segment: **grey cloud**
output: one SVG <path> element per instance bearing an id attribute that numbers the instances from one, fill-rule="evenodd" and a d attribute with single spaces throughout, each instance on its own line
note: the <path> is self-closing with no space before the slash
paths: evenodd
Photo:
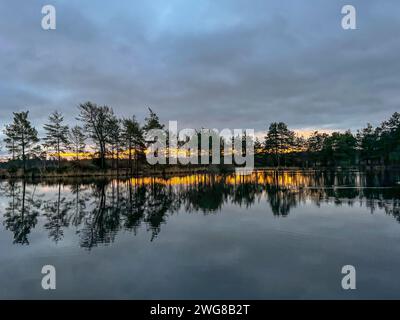
<path id="1" fill-rule="evenodd" d="M 118 114 L 126 116 L 134 114 L 143 120 L 148 105 L 158 112 L 163 121 L 176 120 L 184 127 L 244 128 L 265 129 L 272 120 L 286 121 L 293 128 L 312 128 L 356 129 L 370 122 L 377 124 L 398 109 L 398 96 L 400 65 L 397 56 L 400 46 L 397 40 L 400 23 L 395 15 L 400 4 L 390 0 L 381 5 L 373 1 L 353 1 L 358 10 L 359 29 L 355 31 L 343 31 L 340 27 L 340 9 L 344 2 L 294 1 L 242 1 L 162 2 L 120 1 L 113 4 L 109 2 L 88 2 L 80 7 L 80 2 L 55 2 L 58 14 L 58 29 L 52 33 L 40 30 L 40 1 L 32 1 L 21 6 L 22 1 L 3 3 L 1 12 L 12 11 L 13 15 L 5 14 L 0 21 L 0 68 L 3 80 L 0 84 L 0 126 L 5 123 L 13 110 L 29 107 L 37 124 L 44 122 L 48 112 L 58 107 L 73 122 L 78 103 L 88 100 L 112 106 Z"/>

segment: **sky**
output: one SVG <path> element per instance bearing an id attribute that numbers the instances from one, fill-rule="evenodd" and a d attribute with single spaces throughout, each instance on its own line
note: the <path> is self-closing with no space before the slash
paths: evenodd
<path id="1" fill-rule="evenodd" d="M 256 133 L 265 130 L 273 120 L 286 122 L 290 128 L 306 132 L 314 129 L 341 130 L 362 128 L 369 122 L 376 126 L 400 109 L 400 56 L 400 2 L 396 0 L 281 0 L 277 1 L 243 0 L 118 0 L 114 1 L 92 0 L 44 1 L 0 0 L 0 128 L 11 121 L 13 111 L 29 110 L 32 121 L 39 128 L 54 109 L 63 112 L 68 123 L 75 123 L 79 104 L 88 101 L 112 107 L 117 115 L 127 117 L 134 115 L 142 122 L 149 106 L 160 116 L 161 121 L 177 120 L 180 128 L 255 129 Z M 341 7 L 346 4 L 353 4 L 357 11 L 357 30 L 343 30 L 341 26 Z M 41 7 L 50 3 L 56 7 L 57 29 L 44 31 L 41 27 Z"/>

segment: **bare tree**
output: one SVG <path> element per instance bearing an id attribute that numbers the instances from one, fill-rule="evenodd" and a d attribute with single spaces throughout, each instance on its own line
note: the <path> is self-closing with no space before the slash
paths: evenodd
<path id="1" fill-rule="evenodd" d="M 109 123 L 113 116 L 113 110 L 107 106 L 97 106 L 95 103 L 87 102 L 79 105 L 80 113 L 77 119 L 84 123 L 84 129 L 88 132 L 90 137 L 97 146 L 99 155 L 101 168 L 104 170 L 106 167 L 106 163 L 107 143 L 110 131 Z"/>

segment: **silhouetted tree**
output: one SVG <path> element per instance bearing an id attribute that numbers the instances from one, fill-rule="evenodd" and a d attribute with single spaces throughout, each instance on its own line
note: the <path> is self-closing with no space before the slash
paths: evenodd
<path id="1" fill-rule="evenodd" d="M 357 147 L 360 153 L 361 160 L 367 161 L 367 163 L 375 159 L 379 158 L 378 148 L 379 136 L 378 131 L 373 128 L 371 124 L 368 124 L 367 127 L 357 132 L 356 139 L 357 137 Z"/>
<path id="2" fill-rule="evenodd" d="M 349 130 L 344 133 L 337 132 L 333 132 L 325 141 L 323 151 L 327 154 L 329 159 L 332 159 L 335 164 L 349 163 L 350 164 L 354 163 L 356 154 L 356 150 L 357 140 Z"/>
<path id="3" fill-rule="evenodd" d="M 13 122 L 11 125 L 7 126 L 5 131 L 6 137 L 5 141 L 8 147 L 8 150 L 12 152 L 12 154 L 17 156 L 21 158 L 23 162 L 23 168 L 25 173 L 26 169 L 26 161 L 28 157 L 34 154 L 36 145 L 39 142 L 37 130 L 34 128 L 28 118 L 29 111 L 24 112 L 15 112 Z M 12 142 L 10 145 L 10 140 Z"/>
<path id="4" fill-rule="evenodd" d="M 159 118 L 156 114 L 151 108 L 147 108 L 149 109 L 149 116 L 145 118 L 145 123 L 143 127 L 143 130 L 144 134 L 148 135 L 151 130 L 163 130 L 165 126 L 164 125 L 160 123 Z M 150 140 L 149 140 L 147 136 L 147 142 L 146 147 L 149 147 L 156 142 L 156 139 Z"/>
<path id="5" fill-rule="evenodd" d="M 386 163 L 400 163 L 400 113 L 397 112 L 393 114 L 389 120 L 383 122 L 381 126 L 377 129 L 380 137 L 379 142 L 380 140 L 380 145 L 381 153 L 384 158 Z"/>
<path id="6" fill-rule="evenodd" d="M 51 149 L 55 151 L 57 156 L 57 163 L 59 169 L 61 160 L 61 153 L 68 149 L 69 145 L 68 135 L 69 131 L 69 127 L 63 124 L 64 118 L 62 114 L 56 111 L 49 116 L 48 123 L 44 125 L 44 129 L 46 133 L 46 135 L 44 139 L 46 147 Z"/>
<path id="7" fill-rule="evenodd" d="M 135 158 L 135 163 L 137 169 L 138 167 L 138 161 L 141 154 L 144 154 L 145 146 L 143 135 L 143 131 L 140 127 L 140 125 L 134 116 L 132 118 L 123 120 L 123 128 L 122 135 L 125 147 L 127 148 L 128 154 L 128 165 L 131 176 L 133 173 L 133 155 Z"/>
<path id="8" fill-rule="evenodd" d="M 123 142 L 122 126 L 121 121 L 114 116 L 110 118 L 109 123 L 109 132 L 108 143 L 110 144 L 113 163 L 113 169 L 115 166 L 114 159 L 116 159 L 116 163 L 117 175 L 119 174 L 119 161 L 121 149 Z"/>
<path id="9" fill-rule="evenodd" d="M 86 137 L 81 127 L 79 126 L 74 126 L 70 131 L 68 135 L 70 142 L 70 150 L 72 150 L 75 155 L 75 160 L 79 162 L 79 154 L 85 152 L 86 144 Z"/>
<path id="10" fill-rule="evenodd" d="M 308 139 L 306 142 L 306 149 L 308 154 L 311 161 L 313 161 L 314 165 L 317 165 L 317 162 L 323 160 L 323 156 L 322 152 L 324 148 L 325 142 L 325 141 L 329 136 L 328 134 L 324 133 L 320 133 L 316 130 Z"/>
<path id="11" fill-rule="evenodd" d="M 4 138 L 5 146 L 8 151 L 12 156 L 12 160 L 15 160 L 18 149 L 16 145 L 16 140 L 15 133 L 16 135 L 15 129 L 14 129 L 12 124 L 8 125 L 6 125 L 4 130 L 3 131 L 4 135 L 5 133 L 6 138 Z"/>
<path id="12" fill-rule="evenodd" d="M 295 140 L 295 136 L 294 132 L 288 129 L 286 124 L 282 122 L 277 123 L 275 122 L 270 125 L 266 138 L 265 136 L 264 147 L 267 152 L 273 154 L 277 166 L 280 166 L 280 160 L 283 155 L 288 152 L 293 148 Z"/>
<path id="13" fill-rule="evenodd" d="M 80 114 L 79 115 L 78 120 L 80 120 L 84 123 L 84 127 L 87 131 L 94 142 L 98 146 L 101 168 L 104 170 L 106 167 L 106 159 L 107 147 L 106 147 L 110 132 L 110 127 L 109 123 L 113 116 L 113 110 L 107 106 L 97 106 L 95 103 L 88 102 L 79 105 Z"/>
<path id="14" fill-rule="evenodd" d="M 153 129 L 164 129 L 165 126 L 164 125 L 160 123 L 159 118 L 155 112 L 150 108 L 148 108 L 149 112 L 149 116 L 145 118 L 145 126 L 144 124 L 143 129 L 146 133 L 147 132 Z"/>

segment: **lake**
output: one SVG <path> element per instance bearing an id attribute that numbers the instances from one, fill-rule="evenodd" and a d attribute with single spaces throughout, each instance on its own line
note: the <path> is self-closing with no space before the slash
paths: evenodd
<path id="1" fill-rule="evenodd" d="M 135 178 L 127 180 L 90 180 L 0 181 L 0 299 L 234 299 L 311 299 L 400 298 L 400 179 L 399 172 L 319 171 L 258 171 L 249 176 L 206 174 L 166 177 Z M 53 265 L 56 269 L 57 289 L 45 291 L 41 286 L 43 265 Z M 344 276 L 341 271 L 344 265 L 353 265 L 356 270 L 357 290 L 343 290 L 341 283 Z"/>

